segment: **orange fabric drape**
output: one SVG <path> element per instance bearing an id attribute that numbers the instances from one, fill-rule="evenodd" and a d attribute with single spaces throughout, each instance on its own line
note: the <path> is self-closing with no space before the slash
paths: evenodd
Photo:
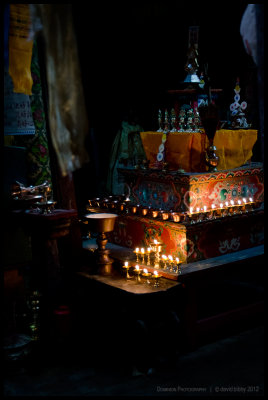
<path id="1" fill-rule="evenodd" d="M 198 132 L 169 132 L 165 146 L 166 160 L 169 164 L 169 168 L 174 170 L 181 168 L 188 172 L 202 172 L 206 171 L 206 167 L 204 163 L 204 152 L 209 143 L 205 134 Z M 217 154 L 219 158 L 218 170 L 229 169 L 239 167 L 249 161 L 252 156 L 252 150 L 257 138 L 257 130 L 226 130 L 222 129 L 217 131 L 215 135 L 214 142 L 217 149 Z M 158 152 L 159 145 L 161 144 L 162 136 L 162 132 L 155 132 L 149 131 L 140 133 L 147 159 L 153 164 L 156 160 L 156 156 Z"/>

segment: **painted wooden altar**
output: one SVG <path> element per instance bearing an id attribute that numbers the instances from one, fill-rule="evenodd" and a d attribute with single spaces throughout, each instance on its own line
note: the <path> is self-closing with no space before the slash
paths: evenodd
<path id="1" fill-rule="evenodd" d="M 138 247 L 148 247 L 155 239 L 163 244 L 162 253 L 178 257 L 184 263 L 192 262 L 219 256 L 228 253 L 256 246 L 263 243 L 263 202 L 264 190 L 262 165 L 257 162 L 250 165 L 232 170 L 209 173 L 164 173 L 160 171 L 124 169 L 120 170 L 129 186 L 131 203 L 138 205 L 138 211 L 133 215 L 130 207 L 126 207 L 119 215 L 114 231 L 111 237 L 111 241 L 119 245 L 133 248 Z M 173 213 L 178 216 L 179 221 L 175 222 L 173 218 Z M 153 218 L 153 210 L 161 211 Z"/>
<path id="2" fill-rule="evenodd" d="M 214 172 L 192 173 L 146 169 L 125 168 L 118 170 L 125 180 L 129 195 L 124 199 L 98 199 L 92 202 L 95 208 L 89 207 L 89 211 L 96 212 L 110 211 L 118 214 L 115 225 L 114 231 L 110 233 L 109 242 L 131 249 L 150 247 L 155 239 L 162 244 L 162 254 L 170 255 L 174 258 L 178 257 L 181 263 L 185 264 L 212 258 L 261 245 L 264 241 L 264 212 L 263 208 L 264 192 L 264 183 L 263 168 L 261 163 L 252 163 L 235 169 Z M 164 274 L 174 279 L 174 273 L 166 274 L 167 269 Z M 136 257 L 133 253 L 133 264 Z"/>

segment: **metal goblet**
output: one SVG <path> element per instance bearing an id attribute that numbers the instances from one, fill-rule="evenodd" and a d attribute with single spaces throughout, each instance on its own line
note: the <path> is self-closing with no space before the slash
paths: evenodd
<path id="1" fill-rule="evenodd" d="M 88 214 L 85 216 L 88 220 L 88 224 L 89 230 L 98 233 L 97 242 L 98 247 L 97 252 L 98 256 L 97 257 L 97 264 L 99 268 L 99 273 L 102 275 L 109 275 L 112 273 L 112 269 L 113 259 L 109 257 L 110 250 L 105 248 L 108 241 L 107 233 L 112 232 L 114 228 L 115 221 L 118 216 L 117 214 L 107 213 L 94 213 L 92 214 Z"/>

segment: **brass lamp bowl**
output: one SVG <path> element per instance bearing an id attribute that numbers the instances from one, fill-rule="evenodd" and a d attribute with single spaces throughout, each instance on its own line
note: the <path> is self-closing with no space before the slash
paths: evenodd
<path id="1" fill-rule="evenodd" d="M 175 212 L 171 212 L 170 215 L 171 213 L 171 220 L 175 222 L 179 222 L 181 221 L 181 217 L 179 213 Z"/>
<path id="2" fill-rule="evenodd" d="M 135 205 L 130 205 L 129 207 L 130 213 L 135 214 L 136 214 L 137 210 L 137 206 Z"/>
<path id="3" fill-rule="evenodd" d="M 157 218 L 158 214 L 159 214 L 159 210 L 153 209 L 151 209 L 150 212 L 150 216 L 153 218 Z"/>
<path id="4" fill-rule="evenodd" d="M 147 215 L 149 210 L 148 207 L 144 206 L 143 208 L 142 206 L 140 212 L 142 216 L 146 216 Z"/>
<path id="5" fill-rule="evenodd" d="M 89 229 L 93 231 L 94 232 L 100 233 L 105 232 L 110 232 L 114 230 L 115 219 L 119 216 L 117 214 L 107 213 L 91 213 L 93 214 L 88 214 L 84 217 L 88 220 Z"/>
<path id="6" fill-rule="evenodd" d="M 26 195 L 22 197 L 17 196 L 13 197 L 12 201 L 15 208 L 16 207 L 17 207 L 21 209 L 29 209 L 36 205 L 36 203 L 40 202 L 43 200 L 43 196 L 41 195 Z"/>
<path id="7" fill-rule="evenodd" d="M 162 210 L 160 213 L 162 220 L 168 220 L 170 215 L 169 216 L 169 212 L 167 211 Z"/>
<path id="8" fill-rule="evenodd" d="M 98 245 L 97 254 L 97 258 L 98 272 L 102 275 L 110 275 L 112 272 L 112 268 L 113 260 L 109 256 L 109 250 L 105 248 L 108 241 L 107 233 L 112 232 L 114 229 L 115 221 L 118 216 L 117 214 L 107 213 L 93 213 L 85 215 L 88 221 L 88 226 L 89 230 L 98 233 L 98 236 L 96 241 Z"/>

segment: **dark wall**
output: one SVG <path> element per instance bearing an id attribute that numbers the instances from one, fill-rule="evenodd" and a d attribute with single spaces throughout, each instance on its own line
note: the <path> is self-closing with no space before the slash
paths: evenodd
<path id="1" fill-rule="evenodd" d="M 101 115 L 105 115 L 107 108 L 116 109 L 118 104 L 124 105 L 132 99 L 142 104 L 156 96 L 161 96 L 161 91 L 174 88 L 186 77 L 183 67 L 186 61 L 186 54 L 188 42 L 188 31 L 189 25 L 200 25 L 199 43 L 201 63 L 205 61 L 209 63 L 209 70 L 213 84 L 217 87 L 232 88 L 234 84 L 233 80 L 238 74 L 243 80 L 246 68 L 254 68 L 253 61 L 245 52 L 239 30 L 241 18 L 246 6 L 244 2 L 238 1 L 228 5 L 224 2 L 194 3 L 188 1 L 172 2 L 161 1 L 155 2 L 133 2 L 90 2 L 86 12 L 73 3 L 74 17 L 81 59 L 81 65 L 86 92 L 89 98 L 90 111 L 101 108 Z M 98 123 L 95 113 L 91 112 L 92 124 Z M 121 116 L 121 112 L 115 113 L 115 119 Z"/>
<path id="2" fill-rule="evenodd" d="M 73 3 L 73 14 L 79 49 L 82 77 L 84 85 L 90 125 L 94 130 L 88 142 L 92 152 L 92 137 L 99 155 L 97 159 L 100 179 L 105 179 L 108 166 L 108 161 L 111 145 L 122 120 L 130 107 L 134 107 L 137 111 L 140 122 L 146 131 L 150 129 L 156 124 L 154 112 L 158 109 L 158 105 L 165 102 L 167 89 L 177 89 L 186 76 L 184 68 L 188 43 L 188 30 L 190 25 L 200 26 L 199 37 L 199 49 L 201 66 L 207 61 L 213 88 L 223 88 L 224 104 L 227 108 L 233 100 L 235 80 L 239 75 L 242 90 L 250 90 L 253 98 L 256 84 L 256 68 L 250 56 L 246 54 L 240 33 L 240 22 L 247 3 L 238 0 L 232 3 L 218 2 L 198 2 L 182 1 L 170 2 L 166 1 L 146 2 L 89 2 L 86 10 Z"/>

